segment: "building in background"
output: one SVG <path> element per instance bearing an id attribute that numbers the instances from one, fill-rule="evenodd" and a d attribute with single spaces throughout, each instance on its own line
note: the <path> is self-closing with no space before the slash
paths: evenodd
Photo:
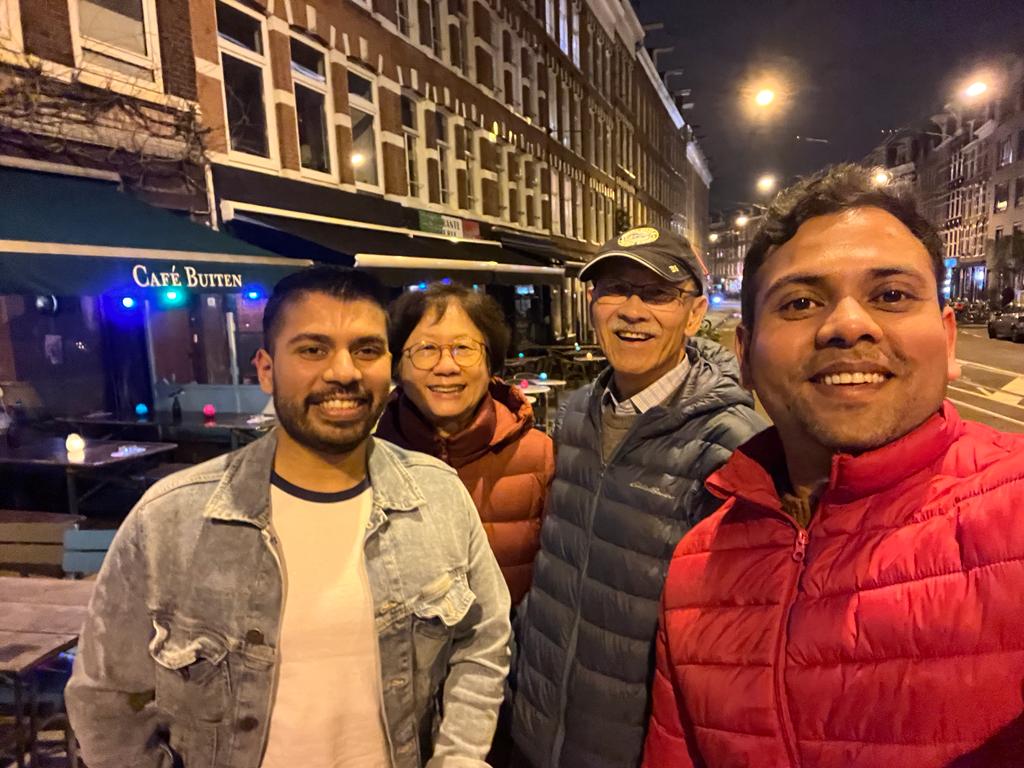
<path id="1" fill-rule="evenodd" d="M 276 280 L 303 262 L 278 256 L 205 227 L 211 213 L 211 193 L 205 157 L 206 132 L 199 122 L 189 0 L 0 0 L 0 382 L 6 402 L 32 415 L 71 416 L 99 410 L 133 414 L 136 405 L 151 411 L 171 408 L 170 394 L 179 390 L 186 410 L 213 403 L 222 411 L 261 409 L 267 397 L 242 387 L 248 349 L 259 341 L 260 328 L 254 308 Z"/>
<path id="2" fill-rule="evenodd" d="M 745 210 L 739 210 L 726 214 L 719 214 L 711 221 L 706 263 L 710 274 L 711 290 L 721 292 L 725 297 L 734 298 L 739 296 L 742 284 L 744 259 L 748 248 L 761 223 L 763 213 L 749 213 Z"/>
<path id="3" fill-rule="evenodd" d="M 1024 296 L 1024 200 L 1024 164 L 1020 155 L 1024 148 L 1024 67 L 1018 62 L 1010 62 L 1000 82 L 991 89 L 992 97 L 967 104 L 950 105 L 925 123 L 889 134 L 865 159 L 866 164 L 887 169 L 894 183 L 911 185 L 920 200 L 924 214 L 939 228 L 947 259 L 949 295 L 971 301 L 984 300 L 1003 304 Z"/>
<path id="4" fill-rule="evenodd" d="M 352 264 L 375 271 L 397 290 L 431 279 L 461 280 L 496 294 L 513 323 L 517 347 L 589 337 L 584 290 L 575 275 L 600 244 L 631 224 L 655 223 L 685 234 L 701 252 L 706 246 L 708 174 L 706 162 L 642 44 L 643 30 L 628 0 L 490 0 L 328 0 L 242 3 L 238 0 L 190 0 L 196 81 L 221 223 L 236 234 L 279 253 Z"/>

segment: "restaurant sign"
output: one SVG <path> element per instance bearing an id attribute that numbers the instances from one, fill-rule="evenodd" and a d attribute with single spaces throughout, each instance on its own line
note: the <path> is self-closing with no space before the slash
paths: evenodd
<path id="1" fill-rule="evenodd" d="M 187 265 L 183 268 L 183 272 L 179 272 L 176 265 L 171 265 L 168 270 L 152 271 L 143 264 L 137 264 L 133 267 L 132 276 L 135 284 L 140 287 L 152 287 L 159 288 L 174 287 L 197 288 L 243 288 L 242 274 L 218 272 L 207 272 L 201 271 L 195 267 Z"/>
<path id="2" fill-rule="evenodd" d="M 449 237 L 466 238 L 480 238 L 480 231 L 478 222 L 469 222 L 456 217 L 420 210 L 419 215 L 419 230 Z"/>

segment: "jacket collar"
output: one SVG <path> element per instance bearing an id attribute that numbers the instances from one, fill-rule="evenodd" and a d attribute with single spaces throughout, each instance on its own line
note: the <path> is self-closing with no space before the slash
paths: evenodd
<path id="1" fill-rule="evenodd" d="M 876 494 L 935 464 L 942 458 L 963 432 L 964 426 L 954 406 L 945 400 L 940 411 L 904 437 L 875 450 L 856 455 L 837 453 L 832 458 L 829 480 L 822 498 L 833 503 L 847 503 Z M 774 427 L 759 434 L 737 449 L 725 466 L 708 479 L 707 486 L 714 494 L 723 498 L 734 496 L 761 507 L 781 511 L 781 504 L 774 477 L 785 477 L 786 469 L 783 449 L 777 431 Z"/>
<path id="2" fill-rule="evenodd" d="M 271 433 L 234 453 L 229 457 L 227 466 L 214 492 L 203 510 L 204 517 L 223 521 L 248 523 L 263 529 L 270 524 L 270 482 L 277 442 L 277 428 Z M 368 452 L 368 474 L 371 482 L 374 507 L 386 513 L 411 511 L 424 505 L 424 497 L 417 484 L 394 450 L 385 443 L 370 437 Z"/>
<path id="3" fill-rule="evenodd" d="M 470 424 L 462 431 L 446 438 L 440 436 L 400 387 L 393 394 L 377 431 L 381 438 L 436 457 L 456 468 L 472 463 L 492 450 L 517 440 L 534 425 L 532 408 L 519 389 L 495 378 L 491 383 Z"/>

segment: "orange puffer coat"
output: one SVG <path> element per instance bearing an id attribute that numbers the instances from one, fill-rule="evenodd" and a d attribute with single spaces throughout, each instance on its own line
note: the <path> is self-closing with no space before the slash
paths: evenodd
<path id="1" fill-rule="evenodd" d="M 494 378 L 471 424 L 463 431 L 447 438 L 441 438 L 400 388 L 395 390 L 377 428 L 376 436 L 407 448 L 435 456 L 456 469 L 477 507 L 492 549 L 504 575 L 510 592 L 513 606 L 519 603 L 530 588 L 534 560 L 538 550 L 542 516 L 547 490 L 554 472 L 554 454 L 552 439 L 534 427 L 533 409 L 518 389 Z"/>
<path id="2" fill-rule="evenodd" d="M 858 456 L 838 455 L 833 460 L 829 482 L 806 531 L 782 511 L 773 479 L 786 471 L 777 434 L 771 429 L 744 445 L 706 485 L 727 502 L 682 539 L 674 554 L 663 597 L 653 701 L 644 762 L 645 768 L 798 768 L 1008 767 L 1024 765 L 1024 435 L 1002 433 L 961 419 L 948 401 L 939 414 L 893 444 Z"/>

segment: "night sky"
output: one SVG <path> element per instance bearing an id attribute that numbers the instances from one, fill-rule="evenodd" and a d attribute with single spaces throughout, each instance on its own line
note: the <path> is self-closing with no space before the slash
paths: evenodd
<path id="1" fill-rule="evenodd" d="M 1024 56 L 1024 0 L 756 0 L 633 0 L 642 23 L 664 22 L 665 29 L 647 33 L 648 48 L 675 46 L 674 52 L 658 55 L 658 70 L 684 68 L 685 74 L 669 79 L 671 89 L 690 88 L 695 107 L 683 116 L 695 126 L 715 177 L 711 189 L 711 209 L 730 209 L 742 201 L 766 202 L 753 188 L 758 175 L 771 171 L 785 181 L 832 162 L 861 159 L 883 138 L 880 131 L 908 125 L 934 113 L 956 93 L 957 86 L 977 67 L 998 66 L 1008 55 Z M 775 73 L 786 92 L 771 120 L 745 114 L 739 105 L 752 99 L 749 89 L 762 75 Z M 799 136 L 828 140 L 828 144 L 795 139 Z"/>

